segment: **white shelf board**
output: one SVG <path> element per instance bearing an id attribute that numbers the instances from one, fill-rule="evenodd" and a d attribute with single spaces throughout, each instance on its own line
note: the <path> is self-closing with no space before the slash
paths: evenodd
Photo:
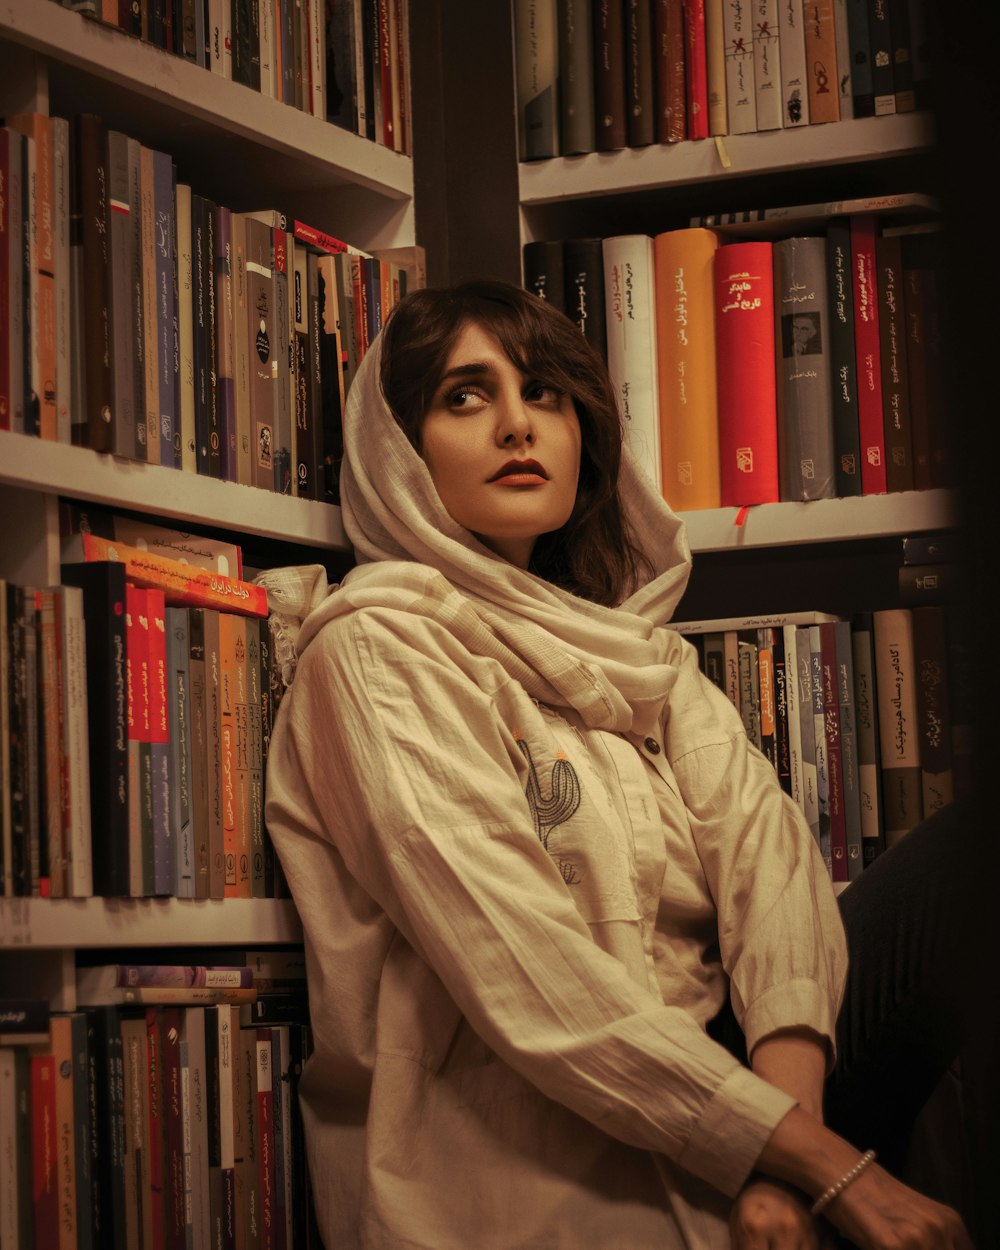
<path id="1" fill-rule="evenodd" d="M 93 897 L 85 899 L 0 899 L 0 948 L 9 953 L 20 949 L 109 948 L 125 946 L 232 945 L 253 946 L 302 941 L 302 926 L 292 902 L 286 899 L 228 899 L 224 900 L 134 899 Z"/>
<path id="2" fill-rule="evenodd" d="M 521 163 L 519 167 L 520 202 L 524 207 L 581 198 L 622 195 L 661 188 L 811 167 L 886 159 L 932 146 L 933 128 L 929 113 L 909 113 L 721 138 L 667 144 Z M 754 208 L 749 204 L 733 208 Z"/>
<path id="3" fill-rule="evenodd" d="M 741 510 L 734 507 L 682 513 L 692 552 L 727 551 L 884 537 L 952 528 L 958 521 L 958 502 L 956 493 L 940 489 L 794 503 L 776 503 L 750 507 L 742 527 L 735 524 Z"/>
<path id="4" fill-rule="evenodd" d="M 8 431 L 0 431 L 0 483 L 125 509 L 138 510 L 178 522 L 222 528 L 235 534 L 254 534 L 322 548 L 349 550 L 339 507 L 283 495 L 155 465 L 148 465 L 94 452 L 87 448 L 66 445 Z"/>
<path id="5" fill-rule="evenodd" d="M 64 63 L 175 113 L 182 132 L 194 124 L 252 141 L 255 146 L 294 161 L 298 168 L 313 175 L 317 185 L 353 184 L 379 192 L 390 199 L 405 200 L 413 197 L 412 159 L 264 95 L 126 34 L 121 30 L 63 8 L 49 0 L 1 0 L 0 5 L 0 37 Z"/>

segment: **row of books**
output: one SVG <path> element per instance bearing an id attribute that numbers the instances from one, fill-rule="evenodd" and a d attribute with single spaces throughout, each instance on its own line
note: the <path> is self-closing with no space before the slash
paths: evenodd
<path id="1" fill-rule="evenodd" d="M 344 396 L 370 341 L 407 287 L 408 270 L 388 259 L 369 256 L 276 210 L 241 213 L 207 199 L 179 180 L 172 159 L 86 114 L 69 121 L 38 114 L 14 116 L 0 132 L 0 213 L 0 427 L 310 499 L 335 499 Z"/>
<path id="2" fill-rule="evenodd" d="M 821 850 L 836 889 L 842 889 L 883 851 L 928 816 L 971 790 L 973 767 L 973 705 L 968 625 L 959 607 L 932 602 L 918 607 L 883 608 L 848 619 L 819 612 L 676 624 L 697 648 L 703 670 L 740 712 L 749 740 L 771 760 L 782 786 L 801 808 Z"/>
<path id="3" fill-rule="evenodd" d="M 754 5 L 718 0 L 517 0 L 514 7 L 520 158 L 526 160 L 758 132 L 909 111 L 928 104 L 930 67 L 924 0 L 755 0 Z"/>
<path id="4" fill-rule="evenodd" d="M 3 746 L 1 893 L 6 896 L 174 896 L 184 898 L 265 897 L 285 894 L 284 883 L 263 823 L 263 797 L 271 726 L 282 686 L 272 660 L 265 591 L 254 584 L 121 544 L 88 532 L 63 539 L 62 585 L 42 589 L 0 581 L 0 648 L 3 654 L 0 718 Z"/>
<path id="5" fill-rule="evenodd" d="M 37 1040 L 25 1042 L 17 1026 L 0 1028 L 0 1133 L 5 1144 L 0 1170 L 0 1245 L 34 1250 L 121 1250 L 140 1245 L 176 1250 L 183 1247 L 250 1246 L 279 1250 L 317 1245 L 297 1092 L 302 1065 L 313 1047 L 304 993 L 290 1018 L 270 1023 L 246 1003 L 198 1002 L 193 989 L 189 1003 L 180 998 L 143 1006 L 89 1005 L 81 999 L 73 1011 L 48 1013 L 46 1002 L 0 1002 L 0 1019 L 21 1019 Z"/>
<path id="6" fill-rule="evenodd" d="M 679 511 L 953 486 L 954 456 L 948 419 L 944 364 L 943 238 L 933 221 L 905 223 L 905 215 L 853 212 L 823 220 L 778 220 L 717 229 L 695 226 L 649 235 L 530 242 L 524 246 L 524 285 L 565 310 L 607 360 L 631 445 L 650 478 Z M 901 207 L 928 199 L 918 195 L 887 198 Z"/>
<path id="7" fill-rule="evenodd" d="M 331 122 L 396 151 L 410 153 L 410 66 L 408 32 L 408 0 L 350 0 L 332 5 L 324 0 L 55 0 L 97 20 L 274 99 Z"/>

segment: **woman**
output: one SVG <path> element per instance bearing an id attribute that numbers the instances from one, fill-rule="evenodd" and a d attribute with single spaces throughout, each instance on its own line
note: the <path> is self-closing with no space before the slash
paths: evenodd
<path id="1" fill-rule="evenodd" d="M 808 1207 L 818 1198 L 832 1222 L 863 1247 L 889 1245 L 900 1229 L 916 1229 L 915 1245 L 968 1246 L 956 1216 L 905 1187 L 819 1121 L 845 972 L 844 934 L 824 868 L 808 830 L 723 696 L 700 675 L 692 647 L 664 626 L 686 585 L 690 557 L 681 525 L 623 452 L 612 390 L 602 363 L 566 319 L 518 288 L 485 283 L 410 296 L 394 313 L 351 386 L 341 488 L 345 527 L 361 564 L 305 620 L 295 679 L 282 705 L 269 756 L 267 820 L 304 925 L 315 1048 L 300 1087 L 319 1223 L 327 1247 L 481 1248 L 718 1247 L 733 1245 L 817 1246 L 820 1226 Z M 750 1071 L 705 1032 L 730 999 L 749 1051 Z"/>

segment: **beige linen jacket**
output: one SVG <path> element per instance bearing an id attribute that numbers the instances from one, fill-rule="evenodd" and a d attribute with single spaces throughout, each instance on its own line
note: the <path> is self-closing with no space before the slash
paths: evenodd
<path id="1" fill-rule="evenodd" d="M 779 1028 L 807 1025 L 831 1041 L 845 973 L 844 937 L 822 860 L 805 824 L 723 695 L 701 676 L 691 645 L 660 623 L 683 587 L 687 556 L 679 523 L 636 477 L 633 483 L 665 535 L 656 582 L 615 611 L 581 603 L 493 556 L 441 514 L 418 457 L 396 437 L 369 368 L 354 385 L 348 413 L 344 519 L 364 563 L 314 609 L 301 632 L 296 675 L 280 709 L 268 765 L 267 821 L 304 925 L 315 1050 L 302 1076 L 301 1097 L 317 1214 L 327 1250 L 589 1250 L 727 1246 L 727 1208 L 792 1099 L 756 1078 L 704 1033 L 729 991 L 750 1045 Z M 374 517 L 375 507 L 393 510 L 392 526 Z"/>

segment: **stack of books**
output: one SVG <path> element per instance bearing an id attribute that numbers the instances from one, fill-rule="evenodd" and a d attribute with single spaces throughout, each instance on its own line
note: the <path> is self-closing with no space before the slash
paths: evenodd
<path id="1" fill-rule="evenodd" d="M 566 312 L 607 360 L 629 443 L 672 507 L 682 511 L 954 486 L 956 455 L 944 363 L 943 238 L 933 197 L 910 193 L 696 218 L 685 228 L 600 239 L 539 240 L 524 245 L 524 285 Z"/>
<path id="2" fill-rule="evenodd" d="M 514 7 L 520 158 L 526 160 L 751 133 L 907 112 L 927 105 L 930 91 L 930 60 L 923 0 L 887 4 L 880 0 L 755 0 L 754 5 L 718 0 L 517 0 Z"/>

